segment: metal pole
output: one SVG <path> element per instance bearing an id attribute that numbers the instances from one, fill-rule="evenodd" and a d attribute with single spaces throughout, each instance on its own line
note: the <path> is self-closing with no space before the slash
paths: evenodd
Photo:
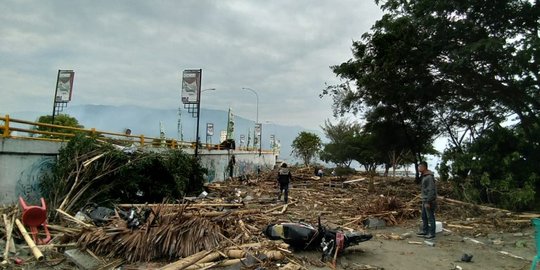
<path id="1" fill-rule="evenodd" d="M 199 132 L 200 112 L 200 103 L 202 89 L 201 88 L 199 84 L 199 88 L 197 92 L 197 116 L 196 135 L 196 141 L 195 152 L 195 156 L 196 160 L 198 158 L 199 140 Z M 200 84 L 202 84 L 202 69 L 200 69 Z"/>
<path id="2" fill-rule="evenodd" d="M 253 89 L 244 87 L 244 88 L 241 89 L 247 90 L 253 92 L 256 96 L 256 124 L 260 123 L 259 122 L 258 120 L 259 112 L 259 98 L 257 92 L 254 90 Z M 261 155 L 262 141 L 261 142 L 262 137 L 262 124 L 260 127 L 260 132 L 261 136 L 259 138 L 258 136 L 259 150 L 259 155 Z M 256 136 L 256 132 L 254 132 L 254 139 Z"/>
<path id="3" fill-rule="evenodd" d="M 260 124 L 260 129 L 259 144 L 259 156 L 261 156 L 262 148 L 262 139 L 263 135 L 262 137 L 263 131 L 262 133 L 263 127 L 262 129 L 262 124 Z"/>
<path id="4" fill-rule="evenodd" d="M 55 113 L 56 109 L 56 99 L 58 87 L 59 78 L 60 70 L 58 70 L 57 81 L 55 87 L 55 93 L 53 99 L 53 110 L 52 115 L 51 124 L 54 124 Z M 52 126 L 51 129 L 52 131 Z"/>

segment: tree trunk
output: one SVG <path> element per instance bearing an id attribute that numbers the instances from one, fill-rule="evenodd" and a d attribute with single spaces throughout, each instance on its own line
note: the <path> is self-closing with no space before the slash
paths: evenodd
<path id="1" fill-rule="evenodd" d="M 385 163 L 385 171 L 383 176 L 385 177 L 389 177 L 388 176 L 389 169 L 393 166 L 389 163 Z"/>

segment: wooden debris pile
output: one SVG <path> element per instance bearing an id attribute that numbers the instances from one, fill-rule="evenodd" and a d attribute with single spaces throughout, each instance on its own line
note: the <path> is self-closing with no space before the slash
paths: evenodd
<path id="1" fill-rule="evenodd" d="M 277 199 L 276 172 L 262 173 L 256 181 L 245 182 L 235 180 L 207 185 L 208 195 L 190 198 L 181 204 L 117 205 L 117 213 L 107 224 L 99 227 L 85 223 L 60 210 L 65 223 L 48 225 L 53 235 L 53 246 L 60 247 L 59 243 L 76 244 L 81 249 L 106 259 L 115 264 L 142 262 L 159 262 L 160 269 L 205 269 L 235 264 L 254 265 L 273 269 L 270 261 L 280 261 L 292 264 L 299 269 L 309 269 L 313 263 L 293 255 L 286 245 L 267 240 L 262 231 L 268 224 L 300 221 L 316 225 L 320 216 L 323 225 L 333 228 L 339 227 L 345 230 L 364 231 L 367 220 L 380 219 L 388 226 L 397 225 L 419 216 L 420 188 L 413 180 L 397 180 L 386 178 L 376 178 L 372 181 L 363 181 L 359 176 L 337 181 L 349 181 L 349 185 L 330 185 L 336 179 L 329 177 L 318 179 L 312 178 L 312 169 L 299 172 L 292 171 L 297 175 L 291 184 L 288 205 Z M 469 204 L 444 197 L 439 197 L 439 220 L 445 220 L 445 228 L 473 234 L 490 229 L 530 226 L 531 215 L 519 215 L 499 209 Z M 150 208 L 150 214 L 137 227 L 131 227 L 118 211 L 133 208 L 140 210 Z M 396 235 L 389 235 L 391 239 L 403 239 Z M 371 182 L 374 189 L 368 189 Z M 3 228 L 0 233 L 8 231 Z"/>
<path id="2" fill-rule="evenodd" d="M 184 216 L 185 205 L 180 205 L 176 207 L 167 207 L 159 205 L 152 208 L 152 212 L 145 223 L 134 229 L 129 229 L 127 221 L 117 216 L 106 226 L 86 228 L 83 229 L 76 243 L 83 249 L 90 249 L 95 253 L 110 258 L 121 257 L 130 262 L 141 261 L 148 262 L 154 260 L 165 259 L 169 260 L 192 255 L 202 250 L 211 250 L 217 247 L 222 240 L 220 227 L 208 219 L 198 216 Z"/>
<path id="3" fill-rule="evenodd" d="M 351 181 L 347 179 L 341 179 L 330 177 L 324 177 L 320 179 L 311 179 L 312 169 L 303 168 L 300 172 L 293 171 L 294 178 L 291 184 L 289 195 L 290 204 L 286 205 L 277 201 L 278 190 L 275 172 L 263 173 L 256 185 L 246 185 L 242 182 L 232 181 L 209 185 L 210 194 L 216 194 L 212 197 L 228 202 L 243 202 L 250 208 L 263 208 L 262 212 L 255 215 L 250 215 L 251 219 L 250 225 L 257 227 L 261 229 L 270 222 L 280 222 L 280 216 L 285 214 L 288 221 L 302 221 L 316 224 L 319 215 L 324 221 L 336 226 L 346 227 L 352 230 L 363 230 L 364 222 L 370 218 L 377 218 L 385 220 L 388 225 L 395 225 L 401 223 L 405 220 L 419 216 L 418 206 L 419 202 L 418 192 L 411 191 L 411 186 L 406 187 L 405 197 L 398 191 L 394 192 L 392 188 L 398 185 L 406 185 L 408 183 L 388 184 L 383 181 L 376 181 L 377 193 L 369 193 L 367 187 L 369 181 Z M 349 181 L 350 185 L 329 185 L 328 182 Z M 277 205 L 274 210 L 267 207 L 273 205 Z"/>

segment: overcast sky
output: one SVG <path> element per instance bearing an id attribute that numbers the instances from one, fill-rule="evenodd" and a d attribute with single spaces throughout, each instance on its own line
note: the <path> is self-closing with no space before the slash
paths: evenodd
<path id="1" fill-rule="evenodd" d="M 339 64 L 351 58 L 352 41 L 360 38 L 382 14 L 372 0 L 331 0 L 216 1 L 43 1 L 0 1 L 0 114 L 11 114 L 18 111 L 51 111 L 58 69 L 71 69 L 75 71 L 74 93 L 69 106 L 88 104 L 121 105 L 135 105 L 156 108 L 176 108 L 180 105 L 181 74 L 184 69 L 203 69 L 202 88 L 217 88 L 203 93 L 202 104 L 203 108 L 227 110 L 231 106 L 235 114 L 251 119 L 256 118 L 256 99 L 254 94 L 241 88 L 250 87 L 259 94 L 259 121 L 263 123 L 270 121 L 278 124 L 295 125 L 316 129 L 328 118 L 332 118 L 330 97 L 320 99 L 319 95 L 326 83 L 332 84 L 338 82 L 328 66 Z"/>

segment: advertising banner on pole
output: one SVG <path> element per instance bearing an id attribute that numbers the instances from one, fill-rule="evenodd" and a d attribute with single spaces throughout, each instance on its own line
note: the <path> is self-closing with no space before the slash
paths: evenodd
<path id="1" fill-rule="evenodd" d="M 60 103 L 66 103 L 70 101 L 71 100 L 73 85 L 74 76 L 74 72 L 71 70 L 59 70 L 58 73 L 56 89 L 56 93 L 55 102 Z"/>
<path id="2" fill-rule="evenodd" d="M 234 116 L 230 107 L 229 109 L 228 116 L 227 133 L 227 139 L 233 139 L 234 137 Z"/>
<path id="3" fill-rule="evenodd" d="M 208 136 L 213 136 L 214 134 L 214 124 L 212 123 L 207 123 L 207 127 L 206 134 Z"/>
<path id="4" fill-rule="evenodd" d="M 227 132 L 226 130 L 222 130 L 221 132 L 220 130 L 220 142 L 224 142 L 227 138 Z"/>
<path id="5" fill-rule="evenodd" d="M 256 123 L 255 128 L 255 132 L 256 136 L 260 136 L 261 135 L 261 131 L 262 125 L 261 123 Z"/>
<path id="6" fill-rule="evenodd" d="M 182 88 L 181 99 L 184 104 L 198 104 L 199 93 L 201 90 L 201 70 L 184 70 L 182 78 Z"/>

